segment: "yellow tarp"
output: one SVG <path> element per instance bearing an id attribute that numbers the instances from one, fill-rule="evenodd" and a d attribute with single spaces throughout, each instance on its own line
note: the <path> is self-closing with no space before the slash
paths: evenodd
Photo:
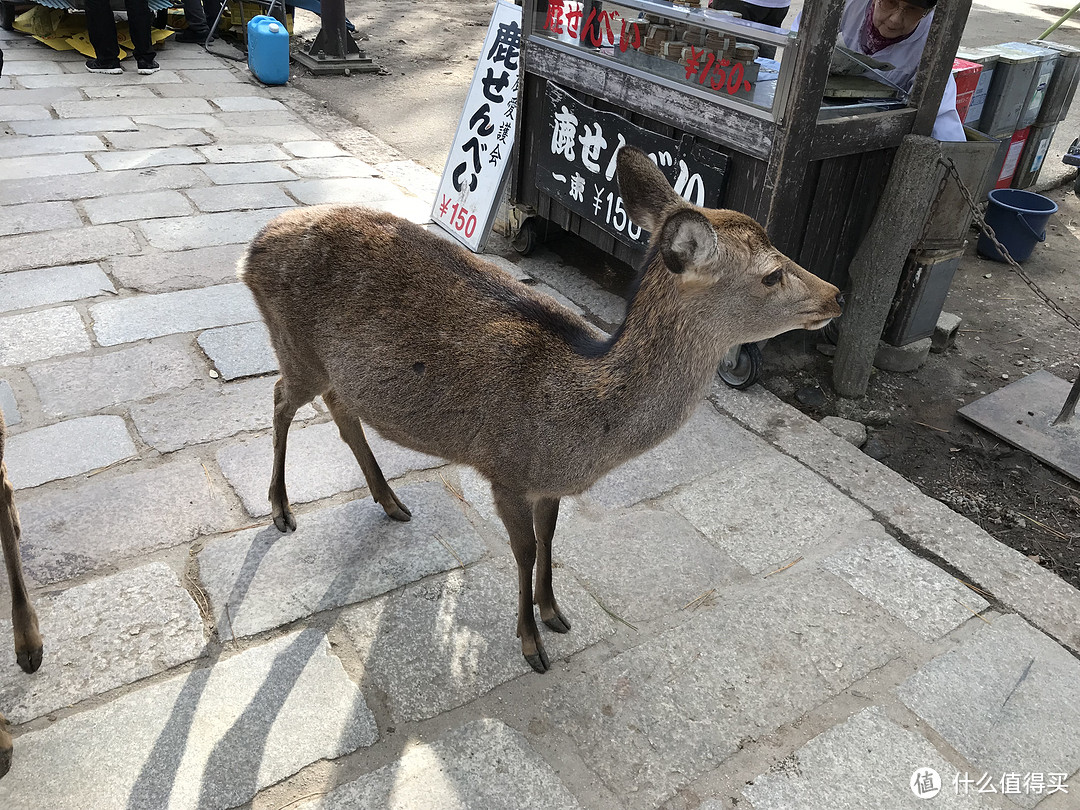
<path id="1" fill-rule="evenodd" d="M 37 40 L 58 51 L 75 50 L 84 55 L 93 58 L 96 54 L 89 40 L 85 24 L 85 14 L 68 14 L 64 9 L 53 9 L 35 5 L 30 9 L 15 18 L 14 23 L 15 30 L 28 34 Z M 119 59 L 125 59 L 133 47 L 127 23 L 123 21 L 117 21 L 117 36 L 120 47 Z M 157 43 L 171 36 L 174 32 L 157 29 L 151 29 L 152 42 Z"/>

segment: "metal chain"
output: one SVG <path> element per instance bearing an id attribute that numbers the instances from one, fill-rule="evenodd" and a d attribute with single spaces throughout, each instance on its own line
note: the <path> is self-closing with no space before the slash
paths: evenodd
<path id="1" fill-rule="evenodd" d="M 1015 272 L 1044 303 L 1073 327 L 1080 329 L 1080 322 L 1047 295 L 1026 273 L 1022 268 L 1012 257 L 1008 250 L 998 241 L 992 227 L 988 225 L 970 191 L 963 181 L 952 159 L 948 157 L 943 156 L 938 159 L 947 169 L 943 182 L 951 175 L 956 182 L 972 213 L 976 223 L 980 229 L 991 241 Z M 943 184 L 939 189 L 939 197 L 943 188 Z"/>
<path id="2" fill-rule="evenodd" d="M 946 169 L 942 174 L 937 191 L 932 202 L 921 233 L 918 240 L 913 249 L 917 251 L 922 250 L 926 237 L 934 226 L 937 209 L 942 198 L 949 179 L 949 173 Z M 938 162 L 944 163 L 944 160 Z"/>

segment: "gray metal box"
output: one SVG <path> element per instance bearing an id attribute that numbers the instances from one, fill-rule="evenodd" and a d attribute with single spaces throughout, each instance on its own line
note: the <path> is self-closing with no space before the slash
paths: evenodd
<path id="1" fill-rule="evenodd" d="M 999 45 L 991 48 L 999 55 L 981 119 L 976 129 L 993 137 L 1009 136 L 1019 128 L 1018 121 L 1030 102 L 1029 93 L 1040 62 L 1036 55 L 1013 50 Z"/>
<path id="2" fill-rule="evenodd" d="M 1055 71 L 1059 55 L 1057 50 L 1020 42 L 1003 43 L 1002 47 L 1025 53 L 1029 53 L 1036 56 L 1038 60 L 1038 64 L 1027 94 L 1028 101 L 1021 113 L 1016 129 L 1022 129 L 1035 123 L 1038 116 L 1048 88 Z"/>
<path id="3" fill-rule="evenodd" d="M 965 250 L 962 246 L 949 250 L 929 250 L 913 251 L 909 254 L 882 338 L 891 345 L 902 346 L 932 335 L 943 307 L 954 275 Z"/>
<path id="4" fill-rule="evenodd" d="M 958 49 L 956 57 L 964 60 L 981 64 L 983 68 L 971 102 L 963 122 L 966 125 L 977 128 L 983 114 L 985 103 L 993 77 L 999 55 L 990 48 L 972 48 L 970 49 Z"/>
<path id="5" fill-rule="evenodd" d="M 983 201 L 996 181 L 997 173 L 1004 158 L 995 163 L 1000 147 L 1000 142 L 965 126 L 968 141 L 964 142 L 944 142 L 940 144 L 943 156 L 953 160 L 963 182 L 977 202 Z M 963 244 L 970 227 L 973 215 L 955 180 L 950 177 L 941 193 L 933 205 L 933 214 L 926 227 L 920 246 L 925 249 L 952 249 Z"/>
<path id="6" fill-rule="evenodd" d="M 1055 133 L 1058 122 L 1032 126 L 1011 184 L 1011 188 L 1026 189 L 1034 186 L 1037 180 L 1051 141 Z"/>
<path id="7" fill-rule="evenodd" d="M 1046 92 L 1036 123 L 1041 124 L 1057 123 L 1065 119 L 1080 81 L 1080 48 L 1043 40 L 1032 40 L 1030 44 L 1054 50 L 1059 54 L 1054 73 Z"/>

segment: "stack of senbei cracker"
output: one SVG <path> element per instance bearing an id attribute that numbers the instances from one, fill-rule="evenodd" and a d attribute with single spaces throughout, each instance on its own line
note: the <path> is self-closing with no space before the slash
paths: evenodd
<path id="1" fill-rule="evenodd" d="M 676 39 L 674 26 L 655 23 L 649 25 L 640 50 L 642 52 L 653 55 L 662 55 L 662 46 L 667 42 Z"/>

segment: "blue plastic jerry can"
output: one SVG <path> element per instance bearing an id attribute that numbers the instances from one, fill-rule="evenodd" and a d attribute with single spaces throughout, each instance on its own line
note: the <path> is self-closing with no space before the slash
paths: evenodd
<path id="1" fill-rule="evenodd" d="M 273 17 L 265 15 L 257 15 L 249 21 L 247 29 L 248 62 L 250 70 L 263 83 L 269 85 L 282 85 L 287 82 L 289 75 L 289 35 L 283 23 Z"/>

